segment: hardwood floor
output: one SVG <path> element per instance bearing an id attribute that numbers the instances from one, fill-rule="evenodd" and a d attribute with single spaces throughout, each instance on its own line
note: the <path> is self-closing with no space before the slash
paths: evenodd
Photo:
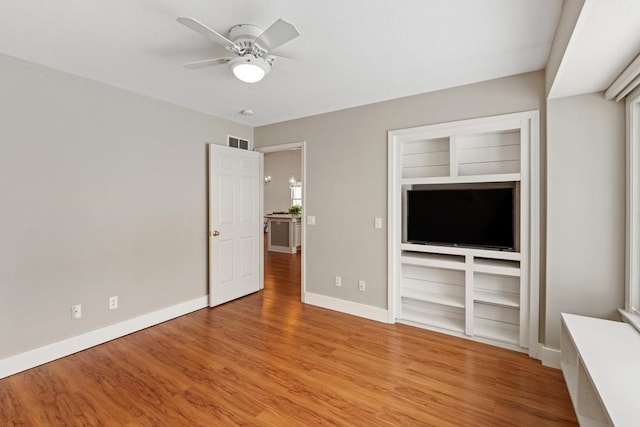
<path id="1" fill-rule="evenodd" d="M 213 309 L 205 309 L 4 379 L 0 381 L 0 425 L 53 426 L 98 425 L 138 426 L 317 425 L 380 426 L 525 426 L 578 425 L 560 371 L 548 368 L 522 354 L 403 325 L 389 325 L 300 304 L 300 255 L 266 253 L 265 290 Z"/>

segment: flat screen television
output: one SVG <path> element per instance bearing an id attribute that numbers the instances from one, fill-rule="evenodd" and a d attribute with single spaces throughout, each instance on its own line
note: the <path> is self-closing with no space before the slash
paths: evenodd
<path id="1" fill-rule="evenodd" d="M 406 224 L 407 242 L 412 243 L 482 248 L 510 251 L 515 250 L 515 188 L 439 189 L 415 189 L 407 191 Z"/>

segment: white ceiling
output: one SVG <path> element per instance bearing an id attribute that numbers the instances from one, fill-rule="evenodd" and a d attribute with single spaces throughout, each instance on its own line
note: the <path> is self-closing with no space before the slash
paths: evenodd
<path id="1" fill-rule="evenodd" d="M 55 0 L 1 0 L 0 5 L 0 52 L 57 69 L 245 124 L 256 126 L 541 69 L 545 66 L 562 6 L 562 0 L 286 0 Z M 234 24 L 247 23 L 266 28 L 280 17 L 295 24 L 302 35 L 276 52 L 295 59 L 278 59 L 263 81 L 249 86 L 236 80 L 225 65 L 197 70 L 183 69 L 182 63 L 226 55 L 226 50 L 176 22 L 178 16 L 194 17 L 224 35 Z M 252 109 L 256 115 L 247 118 L 238 113 L 243 109 Z"/>

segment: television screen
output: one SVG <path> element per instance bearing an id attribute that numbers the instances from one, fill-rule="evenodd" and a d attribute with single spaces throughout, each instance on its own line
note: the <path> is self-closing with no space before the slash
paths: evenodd
<path id="1" fill-rule="evenodd" d="M 407 227 L 407 242 L 412 243 L 475 247 L 508 250 L 514 250 L 514 188 L 487 188 L 485 189 L 424 189 L 407 191 L 406 223 Z"/>

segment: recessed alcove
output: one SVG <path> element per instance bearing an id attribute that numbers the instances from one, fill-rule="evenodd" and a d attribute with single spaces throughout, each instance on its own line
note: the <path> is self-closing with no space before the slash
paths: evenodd
<path id="1" fill-rule="evenodd" d="M 389 151 L 388 179 L 389 235 L 389 322 L 399 322 L 492 344 L 538 356 L 538 232 L 539 228 L 538 133 L 538 111 L 518 113 L 390 131 L 388 135 Z M 416 190 L 467 189 L 494 189 L 509 188 L 513 190 L 511 206 L 513 241 L 509 248 L 498 248 L 487 245 L 458 245 L 453 242 L 437 243 L 410 241 L 407 237 L 407 192 Z M 464 221 L 465 215 L 456 216 L 455 221 Z"/>

